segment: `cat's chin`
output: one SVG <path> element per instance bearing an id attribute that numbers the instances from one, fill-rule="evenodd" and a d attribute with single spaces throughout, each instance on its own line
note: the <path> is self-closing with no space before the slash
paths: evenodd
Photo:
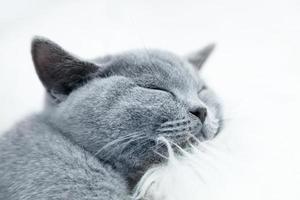
<path id="1" fill-rule="evenodd" d="M 126 181 L 127 179 L 128 186 L 130 190 L 133 190 L 138 182 L 139 182 L 141 178 L 146 172 L 146 171 L 155 166 L 167 161 L 165 157 L 158 155 L 155 153 L 152 154 L 154 155 L 147 157 L 149 158 L 145 159 L 144 163 L 142 163 L 142 165 L 132 167 L 132 168 L 127 171 L 129 172 L 125 175 Z"/>

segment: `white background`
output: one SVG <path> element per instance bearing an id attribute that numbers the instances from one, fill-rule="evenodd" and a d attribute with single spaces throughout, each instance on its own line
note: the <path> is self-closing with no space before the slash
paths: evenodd
<path id="1" fill-rule="evenodd" d="M 91 58 L 108 53 L 112 53 L 127 49 L 151 47 L 166 49 L 181 54 L 196 50 L 210 42 L 216 42 L 218 47 L 202 71 L 202 75 L 224 101 L 227 125 L 222 135 L 218 138 L 239 163 L 241 163 L 244 181 L 239 182 L 240 172 L 231 175 L 238 188 L 229 192 L 235 192 L 245 199 L 286 199 L 300 199 L 300 130 L 299 126 L 300 96 L 300 1 L 284 0 L 220 1 L 210 0 L 188 1 L 155 0 L 149 1 L 135 0 L 79 1 L 37 0 L 21 1 L 11 0 L 0 2 L 0 132 L 6 130 L 17 120 L 32 112 L 42 109 L 43 89 L 36 76 L 31 62 L 30 49 L 30 40 L 33 35 L 42 35 L 50 38 L 68 50 L 85 58 Z M 230 199 L 228 195 L 224 194 L 221 199 Z"/>

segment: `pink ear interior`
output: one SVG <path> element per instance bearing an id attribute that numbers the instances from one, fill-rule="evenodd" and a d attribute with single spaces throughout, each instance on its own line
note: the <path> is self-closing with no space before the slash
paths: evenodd
<path id="1" fill-rule="evenodd" d="M 47 92 L 67 95 L 68 94 L 82 83 L 91 77 L 91 74 L 95 73 L 98 69 L 98 66 L 88 62 L 82 61 L 68 53 L 59 46 L 51 41 L 47 39 L 41 38 L 34 38 L 32 42 L 32 56 L 36 71 L 41 81 L 47 90 Z"/>

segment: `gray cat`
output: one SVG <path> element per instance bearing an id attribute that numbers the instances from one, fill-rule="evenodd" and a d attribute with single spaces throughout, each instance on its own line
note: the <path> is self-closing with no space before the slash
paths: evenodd
<path id="1" fill-rule="evenodd" d="M 36 71 L 47 92 L 47 100 L 45 108 L 42 112 L 31 116 L 19 123 L 0 138 L 0 200 L 72 199 L 77 200 L 89 199 L 118 200 L 129 199 L 131 190 L 148 168 L 163 161 L 161 154 L 167 154 L 166 147 L 157 141 L 158 137 L 163 136 L 184 147 L 191 135 L 201 140 L 211 139 L 219 132 L 221 125 L 221 108 L 214 94 L 197 75 L 200 68 L 213 49 L 213 44 L 183 59 L 169 52 L 157 50 L 137 50 L 99 58 L 89 61 L 82 60 L 70 54 L 54 43 L 44 38 L 38 37 L 32 41 L 32 54 Z"/>

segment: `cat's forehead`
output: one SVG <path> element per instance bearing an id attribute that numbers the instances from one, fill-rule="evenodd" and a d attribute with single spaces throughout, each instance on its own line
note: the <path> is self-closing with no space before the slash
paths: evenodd
<path id="1" fill-rule="evenodd" d="M 157 84 L 163 87 L 167 87 L 168 89 L 175 88 L 179 90 L 185 90 L 195 88 L 200 84 L 202 84 L 197 74 L 197 72 L 188 62 L 176 55 L 170 52 L 160 50 L 145 49 L 139 50 L 132 51 L 98 60 L 97 61 L 100 65 L 102 64 L 107 70 L 108 74 L 114 74 L 121 75 L 137 79 L 141 81 L 150 82 Z"/>

